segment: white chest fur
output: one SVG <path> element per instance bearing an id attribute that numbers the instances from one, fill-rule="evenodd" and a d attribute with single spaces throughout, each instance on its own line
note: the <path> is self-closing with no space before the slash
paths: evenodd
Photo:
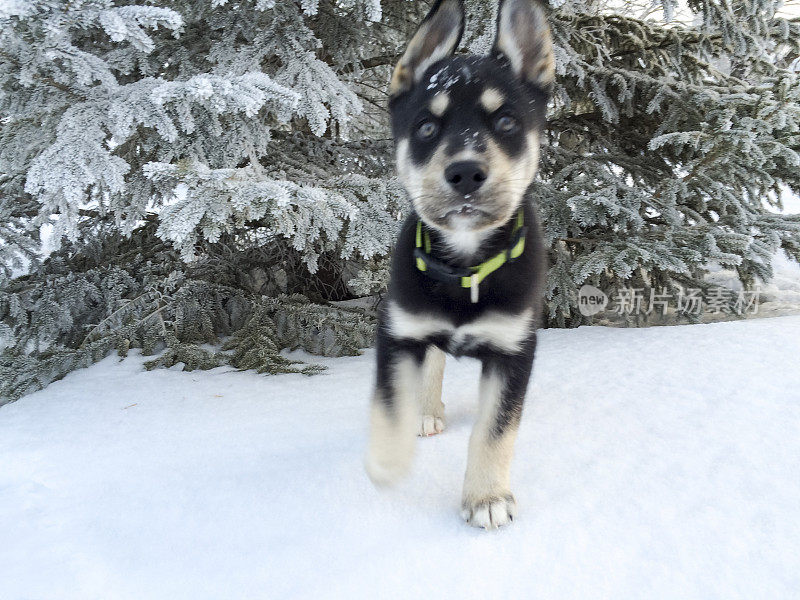
<path id="1" fill-rule="evenodd" d="M 450 346 L 455 347 L 476 344 L 487 344 L 499 350 L 512 353 L 520 351 L 522 343 L 529 335 L 534 311 L 530 308 L 520 313 L 512 314 L 493 311 L 488 311 L 474 320 L 457 327 L 451 321 L 428 314 L 416 314 L 405 310 L 393 302 L 388 308 L 389 330 L 394 337 L 402 339 L 422 340 L 431 336 L 446 336 L 450 338 Z"/>

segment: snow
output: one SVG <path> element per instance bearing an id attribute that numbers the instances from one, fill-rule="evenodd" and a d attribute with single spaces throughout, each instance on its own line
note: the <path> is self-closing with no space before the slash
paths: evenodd
<path id="1" fill-rule="evenodd" d="M 521 513 L 511 526 L 491 533 L 467 527 L 457 515 L 467 442 L 476 402 L 477 363 L 449 361 L 445 384 L 448 429 L 441 435 L 420 440 L 413 475 L 389 492 L 374 489 L 362 470 L 373 356 L 323 360 L 331 368 L 319 376 L 261 376 L 218 369 L 210 372 L 143 371 L 141 357 L 109 358 L 0 410 L 0 597 L 5 599 L 352 598 L 797 598 L 800 575 L 800 316 L 712 324 L 638 329 L 590 327 L 543 331 L 511 476 Z"/>

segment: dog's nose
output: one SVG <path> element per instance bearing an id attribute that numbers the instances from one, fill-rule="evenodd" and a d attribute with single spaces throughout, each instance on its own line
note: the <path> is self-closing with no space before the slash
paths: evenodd
<path id="1" fill-rule="evenodd" d="M 475 161 L 461 161 L 449 165 L 445 170 L 445 178 L 451 187 L 463 195 L 469 194 L 480 188 L 487 178 L 486 169 L 479 163 Z"/>

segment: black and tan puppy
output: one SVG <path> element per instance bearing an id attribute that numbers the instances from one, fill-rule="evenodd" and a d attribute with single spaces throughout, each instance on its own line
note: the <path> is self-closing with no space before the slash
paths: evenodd
<path id="1" fill-rule="evenodd" d="M 544 262 L 535 210 L 525 193 L 536 174 L 547 99 L 554 75 L 551 39 L 543 9 L 533 0 L 504 0 L 500 4 L 496 42 L 489 56 L 453 56 L 464 28 L 464 8 L 458 0 L 438 0 L 421 25 L 395 69 L 390 86 L 390 108 L 399 177 L 415 209 L 403 225 L 394 254 L 388 298 L 381 312 L 377 336 L 377 380 L 371 408 L 371 431 L 366 467 L 374 483 L 392 484 L 410 468 L 416 434 L 440 433 L 444 426 L 441 386 L 445 353 L 478 358 L 482 363 L 477 422 L 471 436 L 462 500 L 464 517 L 470 524 L 491 529 L 512 521 L 517 507 L 510 489 L 510 464 L 536 344 L 535 329 L 540 310 Z"/>

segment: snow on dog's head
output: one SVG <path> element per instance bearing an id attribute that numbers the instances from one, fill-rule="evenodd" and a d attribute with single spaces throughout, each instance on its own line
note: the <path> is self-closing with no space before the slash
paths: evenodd
<path id="1" fill-rule="evenodd" d="M 396 149 L 398 175 L 420 217 L 430 226 L 447 231 L 483 231 L 502 225 L 513 215 L 537 171 L 540 133 L 544 125 L 546 104 L 553 79 L 553 57 L 549 29 L 542 9 L 535 0 L 505 0 L 500 6 L 496 42 L 489 56 L 453 55 L 463 33 L 464 15 L 462 3 L 456 0 L 440 0 L 434 6 L 412 39 L 396 67 L 389 87 L 391 120 Z"/>

